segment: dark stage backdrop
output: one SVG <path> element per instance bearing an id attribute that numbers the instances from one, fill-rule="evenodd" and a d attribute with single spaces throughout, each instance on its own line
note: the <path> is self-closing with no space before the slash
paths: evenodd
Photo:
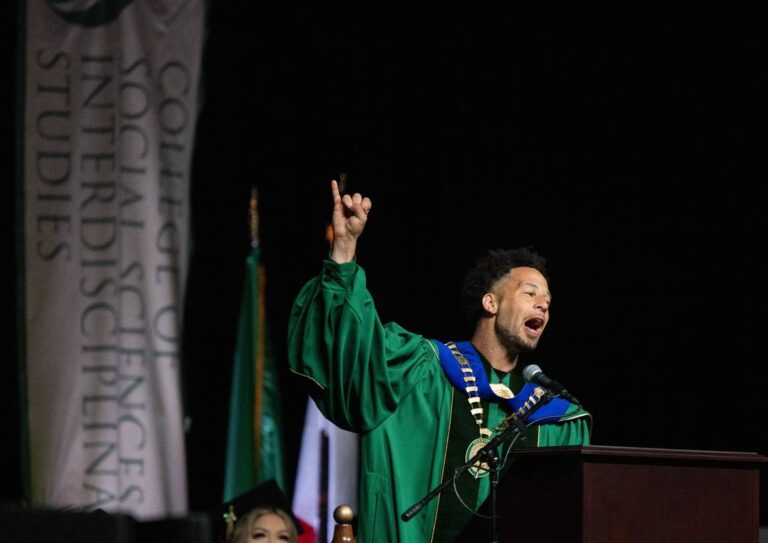
<path id="1" fill-rule="evenodd" d="M 251 185 L 259 187 L 263 254 L 267 269 L 267 309 L 284 392 L 288 467 L 296 464 L 306 397 L 285 369 L 285 332 L 291 302 L 305 281 L 318 272 L 328 248 L 323 235 L 330 210 L 329 180 L 343 171 L 349 176 L 348 189 L 369 195 L 375 203 L 358 254 L 382 319 L 441 340 L 466 338 L 456 301 L 464 272 L 487 249 L 531 244 L 549 258 L 553 301 L 551 322 L 538 351 L 529 358 L 580 397 L 595 416 L 593 441 L 603 445 L 768 452 L 763 398 L 766 204 L 766 24 L 757 14 L 715 11 L 694 4 L 639 12 L 617 6 L 498 12 L 389 7 L 380 11 L 329 11 L 326 5 L 292 11 L 219 1 L 210 9 L 203 98 L 193 179 L 193 252 L 187 297 L 185 340 L 185 399 L 189 417 L 189 477 L 192 508 L 206 510 L 219 502 L 222 489 L 228 391 L 245 258 L 248 251 L 247 208 Z M 3 188 L 3 239 L 10 244 L 10 190 Z M 14 352 L 13 336 L 3 334 L 4 352 Z"/>

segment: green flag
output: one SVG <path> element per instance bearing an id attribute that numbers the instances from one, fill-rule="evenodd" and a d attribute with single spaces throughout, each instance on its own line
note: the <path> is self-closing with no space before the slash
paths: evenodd
<path id="1" fill-rule="evenodd" d="M 260 263 L 260 251 L 256 245 L 247 259 L 246 278 L 240 312 L 239 326 L 232 378 L 227 443 L 224 490 L 224 501 L 230 500 L 264 481 L 274 479 L 280 487 L 284 488 L 283 450 L 280 432 L 280 399 L 278 381 L 266 328 L 264 305 L 264 270 Z"/>

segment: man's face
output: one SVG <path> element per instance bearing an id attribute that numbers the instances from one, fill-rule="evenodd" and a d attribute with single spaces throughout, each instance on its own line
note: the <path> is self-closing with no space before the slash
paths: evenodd
<path id="1" fill-rule="evenodd" d="M 547 281 L 537 269 L 526 267 L 518 267 L 511 270 L 493 286 L 491 292 L 496 297 L 496 311 L 495 330 L 498 340 L 509 350 L 518 351 L 531 351 L 536 347 L 549 319 L 549 307 L 551 299 Z"/>

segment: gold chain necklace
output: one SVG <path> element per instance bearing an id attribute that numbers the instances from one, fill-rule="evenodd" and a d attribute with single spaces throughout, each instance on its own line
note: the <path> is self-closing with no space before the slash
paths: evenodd
<path id="1" fill-rule="evenodd" d="M 470 363 L 453 342 L 447 342 L 446 345 L 460 364 L 471 413 L 479 429 L 479 437 L 470 442 L 465 453 L 465 461 L 469 461 L 472 458 L 484 447 L 489 443 L 492 432 L 488 428 L 483 425 L 483 415 L 484 411 L 481 403 L 481 399 L 478 393 L 477 381 Z M 469 473 L 476 479 L 482 478 L 489 475 L 490 469 L 487 463 L 478 461 L 468 469 Z"/>

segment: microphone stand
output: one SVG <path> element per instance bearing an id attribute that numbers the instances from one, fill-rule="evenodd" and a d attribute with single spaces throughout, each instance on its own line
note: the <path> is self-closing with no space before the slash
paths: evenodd
<path id="1" fill-rule="evenodd" d="M 547 403 L 555 396 L 547 390 L 538 402 L 519 418 L 514 412 L 504 420 L 505 429 L 491 440 L 463 465 L 459 466 L 456 470 L 465 470 L 483 460 L 488 464 L 490 480 L 490 498 L 492 529 L 492 543 L 498 543 L 498 524 L 496 494 L 499 478 L 499 459 L 497 447 L 512 437 L 521 434 L 525 438 L 527 427 L 523 424 L 526 419 L 540 407 Z M 401 520 L 407 522 L 417 514 L 426 504 L 437 496 L 449 485 L 453 482 L 453 478 L 448 478 L 432 490 L 415 504 L 402 513 Z"/>

